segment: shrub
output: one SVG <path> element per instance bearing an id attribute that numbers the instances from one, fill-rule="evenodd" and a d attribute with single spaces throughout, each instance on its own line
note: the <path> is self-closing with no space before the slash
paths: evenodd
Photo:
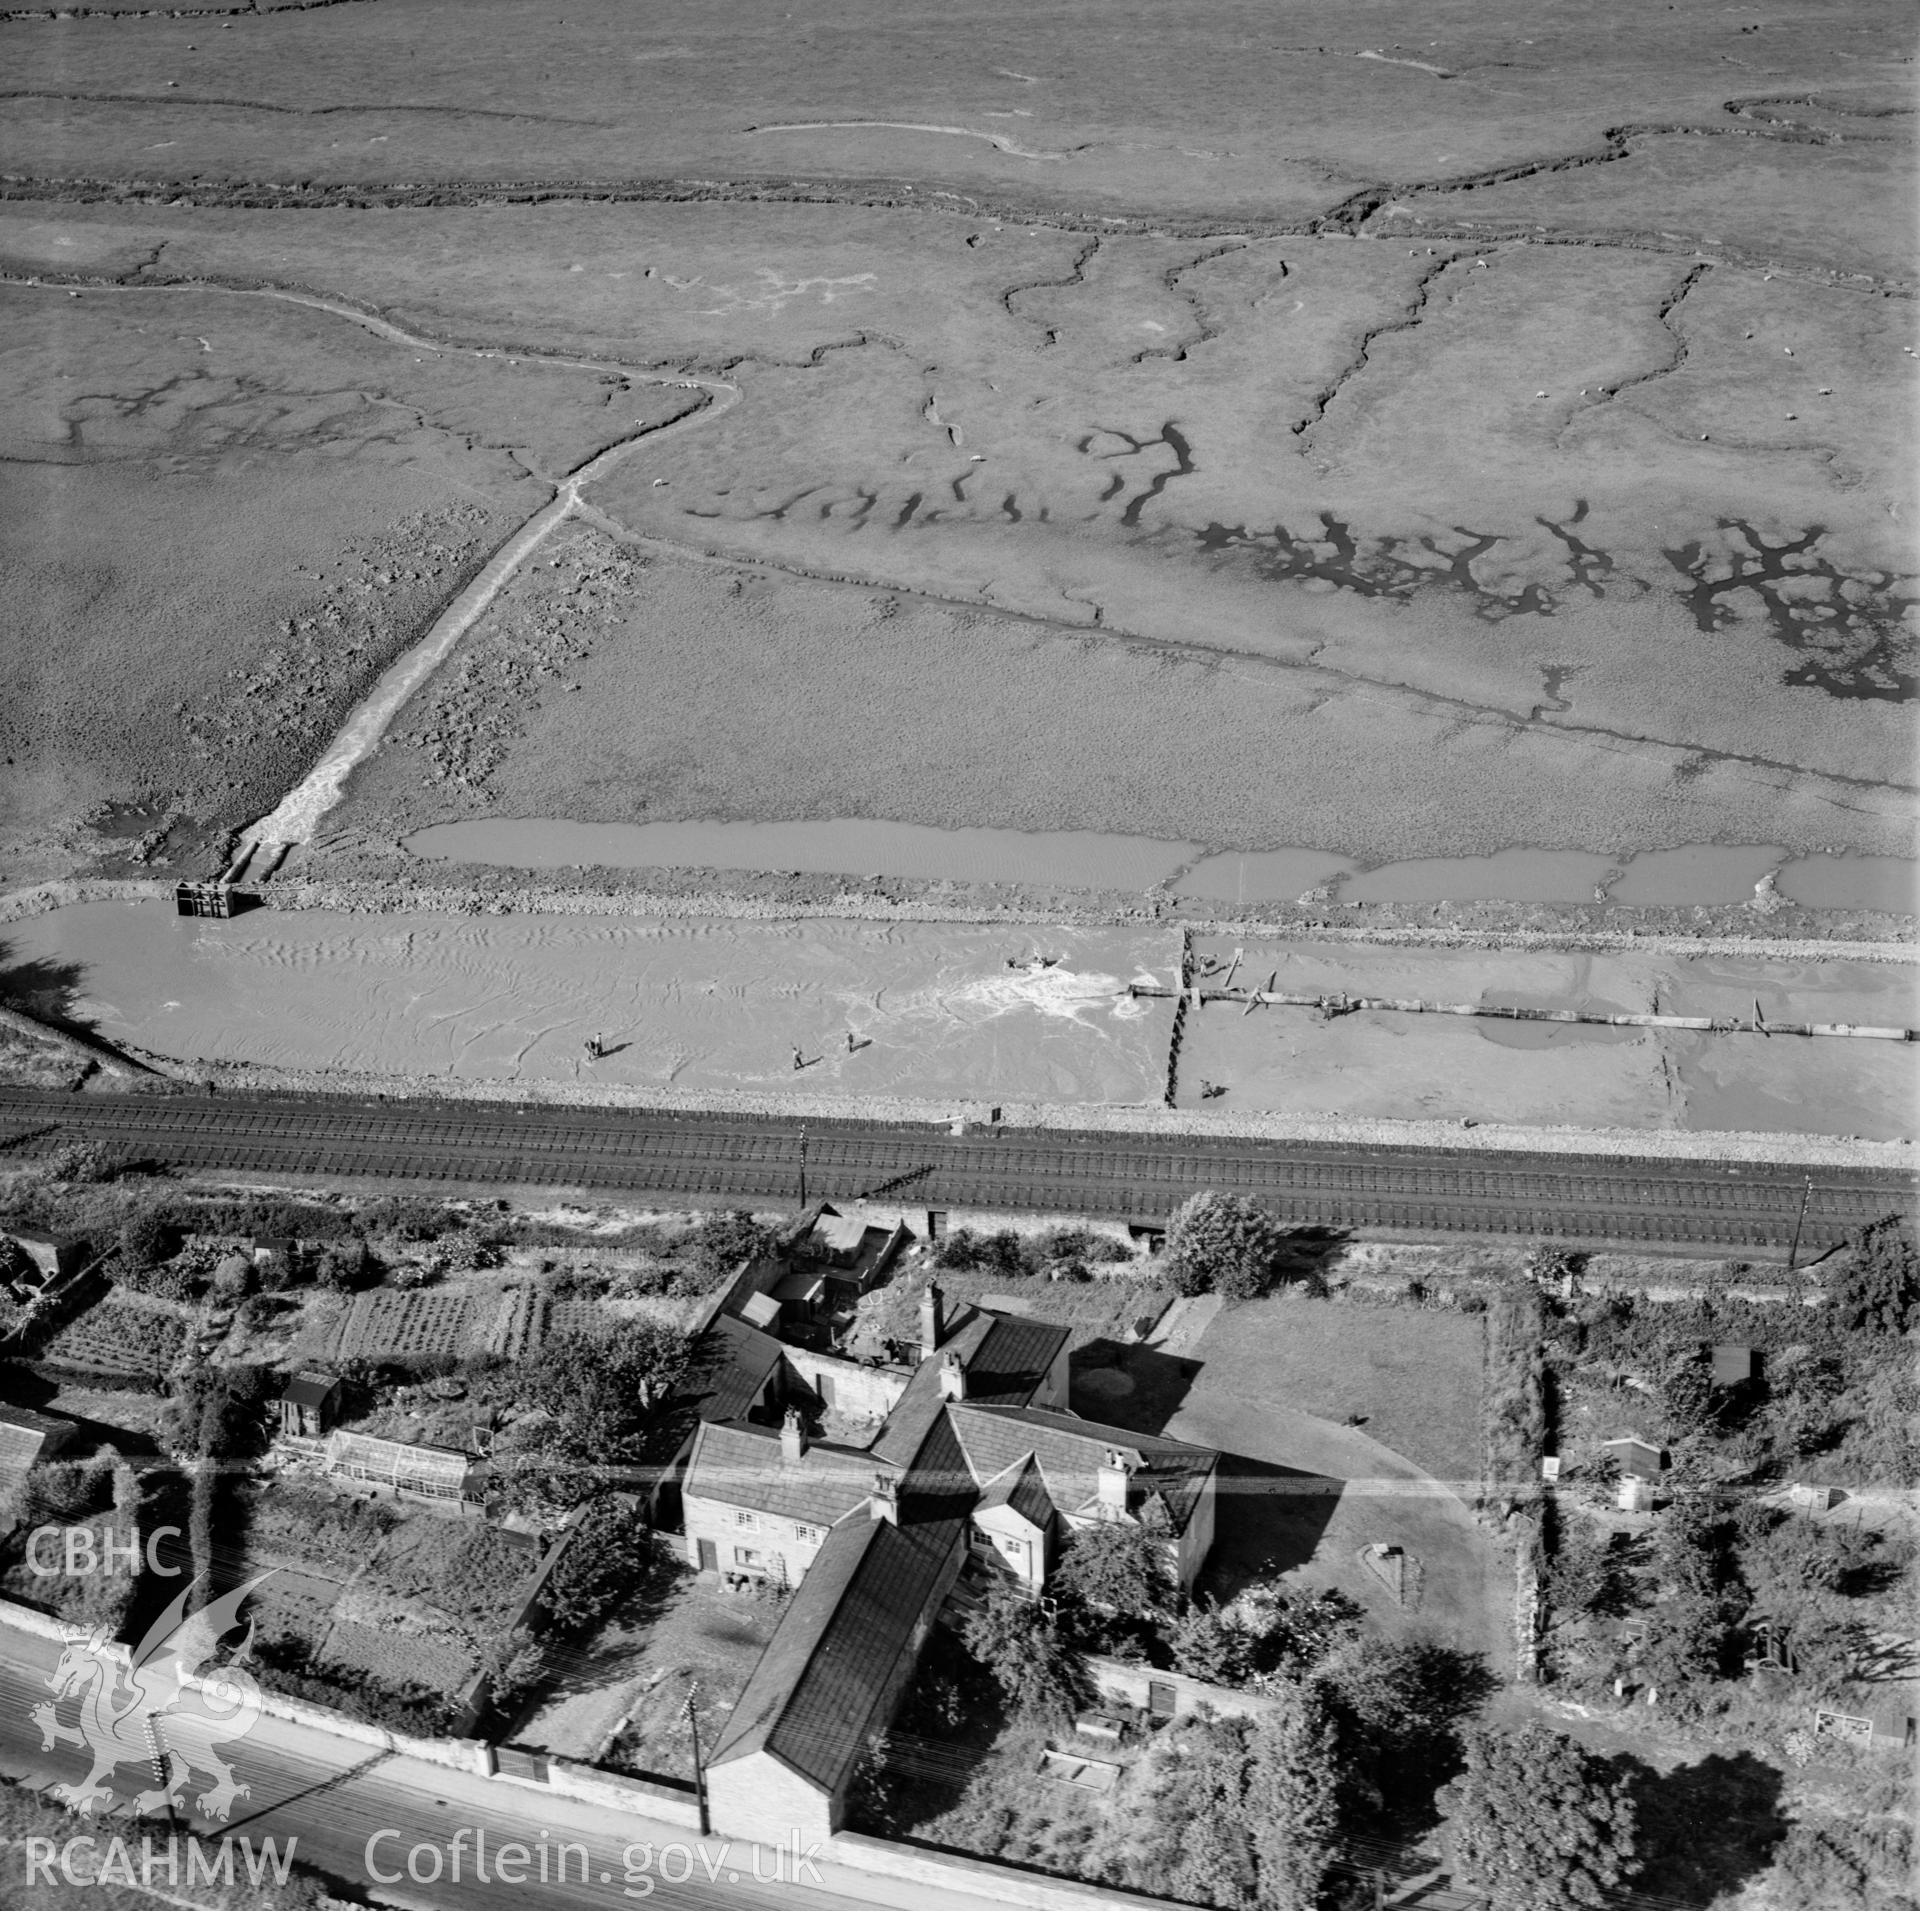
<path id="1" fill-rule="evenodd" d="M 1486 1381 L 1482 1396 L 1489 1494 L 1510 1509 L 1538 1497 L 1539 1464 L 1547 1433 L 1545 1371 L 1540 1350 L 1546 1327 L 1546 1308 L 1539 1291 L 1531 1288 L 1503 1293 L 1489 1313 Z"/>
<path id="2" fill-rule="evenodd" d="M 935 1268 L 962 1271 L 977 1271 L 1005 1278 L 1020 1278 L 1036 1270 L 1024 1255 L 1021 1237 L 1013 1230 L 1002 1230 L 988 1236 L 963 1227 L 952 1231 L 941 1240 L 933 1255 Z"/>
<path id="3" fill-rule="evenodd" d="M 1892 1335 L 1904 1335 L 1920 1315 L 1920 1257 L 1912 1234 L 1900 1216 L 1890 1216 L 1867 1227 L 1854 1236 L 1830 1286 L 1828 1304 L 1844 1331 Z"/>
<path id="4" fill-rule="evenodd" d="M 355 1236 L 320 1249 L 313 1262 L 315 1282 L 322 1287 L 344 1293 L 359 1292 L 378 1283 L 380 1270 L 365 1241 Z"/>
<path id="5" fill-rule="evenodd" d="M 212 1293 L 221 1300 L 235 1303 L 243 1301 L 255 1292 L 257 1285 L 257 1273 L 253 1262 L 245 1256 L 236 1254 L 224 1258 L 216 1268 L 212 1284 Z"/>
<path id="6" fill-rule="evenodd" d="M 1176 1288 L 1185 1296 L 1215 1291 L 1230 1299 L 1252 1299 L 1268 1291 L 1275 1281 L 1285 1240 L 1284 1230 L 1268 1211 L 1244 1196 L 1205 1190 L 1190 1197 L 1173 1215 L 1167 1236 L 1166 1255 Z"/>
<path id="7" fill-rule="evenodd" d="M 362 1231 L 369 1236 L 388 1235 L 406 1242 L 421 1243 L 435 1241 L 456 1225 L 456 1217 L 450 1214 L 444 1204 L 419 1197 L 388 1196 L 377 1200 L 361 1211 L 359 1220 Z"/>
<path id="8" fill-rule="evenodd" d="M 1914 1901 L 1908 1894 L 1914 1853 L 1911 1825 L 1893 1816 L 1864 1822 L 1817 1810 L 1795 1819 L 1776 1855 L 1768 1884 L 1770 1901 L 1781 1911 L 1905 1911 Z"/>
<path id="9" fill-rule="evenodd" d="M 335 1666 L 321 1660 L 309 1642 L 300 1634 L 284 1632 L 258 1639 L 253 1650 L 263 1674 L 260 1683 L 274 1691 L 337 1711 L 356 1720 L 418 1737 L 442 1737 L 452 1726 L 452 1708 L 447 1696 L 412 1681 L 395 1688 L 385 1687 L 361 1669 Z"/>
<path id="10" fill-rule="evenodd" d="M 144 1274 L 157 1269 L 179 1252 L 178 1232 L 167 1215 L 149 1207 L 130 1215 L 119 1230 L 118 1251 L 121 1264 L 131 1273 Z"/>
<path id="11" fill-rule="evenodd" d="M 91 1140 L 62 1142 L 51 1151 L 42 1164 L 44 1175 L 51 1181 L 85 1185 L 111 1182 L 122 1176 L 145 1172 L 148 1166 L 122 1146 Z"/>
<path id="12" fill-rule="evenodd" d="M 745 1259 L 770 1255 L 779 1248 L 781 1237 L 777 1229 L 760 1224 L 744 1209 L 705 1215 L 689 1239 L 698 1272 L 708 1284 L 716 1283 L 733 1273 Z"/>
<path id="13" fill-rule="evenodd" d="M 492 1644 L 481 1665 L 489 1680 L 489 1707 L 499 1725 L 508 1726 L 542 1679 L 546 1659 L 537 1643 L 525 1632 L 517 1628 Z"/>

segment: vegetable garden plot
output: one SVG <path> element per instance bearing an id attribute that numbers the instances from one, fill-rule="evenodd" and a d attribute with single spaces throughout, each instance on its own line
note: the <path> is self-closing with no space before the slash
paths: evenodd
<path id="1" fill-rule="evenodd" d="M 178 1314 L 113 1294 L 72 1322 L 50 1341 L 45 1351 L 46 1359 L 67 1367 L 100 1372 L 157 1375 L 167 1372 L 181 1354 L 188 1334 L 185 1322 Z"/>
<path id="2" fill-rule="evenodd" d="M 545 1333 L 546 1296 L 533 1285 L 522 1285 L 510 1289 L 500 1296 L 487 1337 L 487 1350 L 509 1361 L 523 1360 L 536 1350 Z"/>
<path id="3" fill-rule="evenodd" d="M 466 1350 L 473 1314 L 472 1303 L 464 1294 L 375 1290 L 358 1296 L 342 1327 L 337 1348 L 338 1357 L 407 1362 L 457 1356 Z"/>

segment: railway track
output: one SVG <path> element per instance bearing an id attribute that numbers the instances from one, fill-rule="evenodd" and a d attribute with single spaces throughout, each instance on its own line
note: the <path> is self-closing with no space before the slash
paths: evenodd
<path id="1" fill-rule="evenodd" d="M 1020 1130 L 950 1133 L 945 1127 L 501 1104 L 406 1102 L 266 1095 L 90 1096 L 0 1089 L 0 1150 L 49 1128 L 120 1143 L 182 1167 L 247 1172 L 380 1177 L 456 1184 L 549 1186 L 707 1202 L 849 1198 L 881 1191 L 920 1206 L 1088 1213 L 1154 1224 L 1200 1187 L 1254 1194 L 1290 1224 L 1521 1236 L 1745 1253 L 1784 1253 L 1799 1226 L 1802 1254 L 1820 1253 L 1866 1222 L 1915 1205 L 1914 1179 L 1890 1170 L 1518 1153 L 1117 1133 Z"/>

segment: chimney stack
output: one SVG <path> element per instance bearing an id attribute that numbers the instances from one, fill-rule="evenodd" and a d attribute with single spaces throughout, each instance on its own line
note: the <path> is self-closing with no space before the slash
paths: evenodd
<path id="1" fill-rule="evenodd" d="M 942 1291 L 936 1282 L 930 1281 L 920 1301 L 920 1334 L 922 1359 L 930 1357 L 940 1346 L 944 1338 L 945 1327 Z"/>
<path id="2" fill-rule="evenodd" d="M 1131 1478 L 1135 1456 L 1117 1449 L 1108 1449 L 1097 1472 L 1097 1500 L 1103 1511 L 1125 1516 L 1129 1509 Z"/>
<path id="3" fill-rule="evenodd" d="M 871 1521 L 899 1524 L 898 1479 L 893 1474 L 877 1472 L 874 1477 L 874 1487 L 868 1503 Z"/>
<path id="4" fill-rule="evenodd" d="M 807 1440 L 803 1422 L 797 1410 L 789 1408 L 784 1416 L 781 1428 L 781 1445 L 783 1462 L 788 1466 L 796 1465 L 801 1461 L 807 1448 Z"/>
<path id="5" fill-rule="evenodd" d="M 959 1358 L 950 1351 L 943 1357 L 939 1374 L 939 1388 L 942 1399 L 955 1401 L 965 1401 L 967 1392 L 966 1371 Z"/>

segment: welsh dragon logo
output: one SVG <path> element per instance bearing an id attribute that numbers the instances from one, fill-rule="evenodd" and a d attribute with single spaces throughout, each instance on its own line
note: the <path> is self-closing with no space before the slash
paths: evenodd
<path id="1" fill-rule="evenodd" d="M 154 1786 L 133 1795 L 133 1809 L 142 1815 L 185 1803 L 185 1789 L 197 1774 L 211 1783 L 192 1803 L 209 1818 L 227 1820 L 234 1800 L 250 1795 L 216 1749 L 249 1733 L 262 1711 L 258 1683 L 244 1670 L 228 1666 L 201 1672 L 223 1636 L 238 1626 L 240 1607 L 266 1574 L 188 1614 L 193 1584 L 182 1591 L 131 1652 L 111 1644 L 104 1628 L 70 1630 L 59 1662 L 46 1681 L 55 1700 L 31 1707 L 30 1717 L 42 1730 L 44 1750 L 66 1742 L 89 1750 L 94 1764 L 84 1783 L 54 1787 L 54 1795 L 82 1815 L 109 1808 L 115 1796 L 111 1779 L 129 1761 L 148 1768 Z M 79 1700 L 79 1724 L 63 1725 L 57 1715 L 60 1702 L 72 1696 Z"/>

